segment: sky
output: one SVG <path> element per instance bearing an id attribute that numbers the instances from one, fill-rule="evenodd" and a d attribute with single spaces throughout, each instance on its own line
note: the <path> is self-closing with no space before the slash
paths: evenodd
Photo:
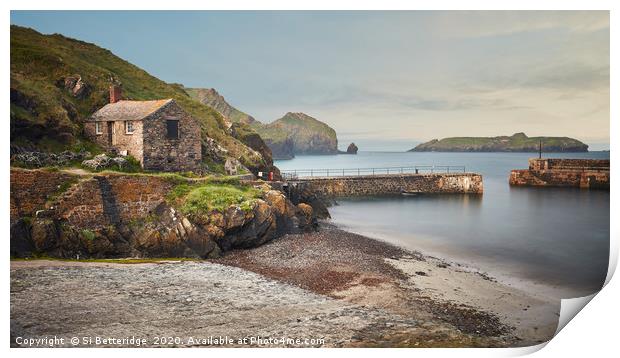
<path id="1" fill-rule="evenodd" d="M 591 150 L 609 149 L 610 103 L 610 58 L 609 11 L 314 11 L 310 12 L 270 11 L 249 12 L 223 11 L 11 11 L 11 23 L 31 27 L 42 33 L 57 33 L 97 44 L 165 81 L 192 87 L 215 88 L 230 104 L 264 122 L 271 122 L 289 112 L 304 112 L 330 125 L 337 131 L 341 148 L 354 140 L 362 150 L 406 150 L 431 139 L 455 136 L 496 136 L 524 132 L 530 136 L 570 136 L 589 144 Z"/>

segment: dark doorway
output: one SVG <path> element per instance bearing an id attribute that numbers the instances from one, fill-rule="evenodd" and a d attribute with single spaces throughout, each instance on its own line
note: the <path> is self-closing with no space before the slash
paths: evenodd
<path id="1" fill-rule="evenodd" d="M 113 134 L 114 128 L 113 126 L 114 122 L 110 121 L 108 122 L 107 123 L 107 127 L 108 141 L 108 145 L 113 145 Z"/>

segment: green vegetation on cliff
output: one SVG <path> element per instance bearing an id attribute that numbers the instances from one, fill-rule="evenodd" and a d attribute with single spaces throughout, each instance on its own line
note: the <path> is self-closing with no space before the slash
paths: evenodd
<path id="1" fill-rule="evenodd" d="M 10 44 L 11 67 L 10 76 L 11 100 L 10 110 L 11 134 L 11 145 L 46 151 L 58 151 L 81 148 L 93 145 L 82 137 L 82 121 L 109 101 L 109 86 L 113 83 L 121 83 L 123 90 L 123 99 L 146 100 L 173 98 L 201 123 L 203 139 L 211 137 L 249 168 L 265 165 L 263 158 L 257 157 L 251 149 L 228 134 L 222 115 L 214 109 L 191 98 L 180 85 L 170 84 L 160 80 L 136 66 L 93 44 L 69 38 L 58 34 L 44 35 L 28 28 L 11 25 Z"/>
<path id="2" fill-rule="evenodd" d="M 443 152 L 537 152 L 539 149 L 539 145 L 542 141 L 543 152 L 587 152 L 589 146 L 575 139 L 566 137 L 529 137 L 523 133 L 517 133 L 511 136 L 483 137 L 455 137 L 445 138 L 440 140 L 434 139 L 428 142 L 420 144 L 409 151 L 416 152 L 426 152 L 430 151 Z"/>

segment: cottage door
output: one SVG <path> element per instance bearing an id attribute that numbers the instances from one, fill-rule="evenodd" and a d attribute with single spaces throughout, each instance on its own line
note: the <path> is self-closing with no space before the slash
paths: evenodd
<path id="1" fill-rule="evenodd" d="M 113 142 L 114 132 L 114 122 L 112 121 L 108 121 L 107 124 L 108 141 L 108 145 L 110 145 L 110 146 L 114 144 Z"/>

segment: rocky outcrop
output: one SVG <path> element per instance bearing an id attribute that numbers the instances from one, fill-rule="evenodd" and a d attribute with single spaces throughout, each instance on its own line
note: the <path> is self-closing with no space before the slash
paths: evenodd
<path id="1" fill-rule="evenodd" d="M 538 152 L 542 145 L 542 152 L 587 152 L 589 146 L 575 139 L 566 137 L 529 137 L 523 133 L 516 133 L 511 136 L 485 137 L 459 137 L 445 138 L 440 140 L 436 139 L 418 145 L 409 151 L 412 152 L 427 152 L 431 151 L 442 152 Z"/>
<path id="2" fill-rule="evenodd" d="M 180 177 L 171 178 L 163 176 L 107 174 L 90 176 L 80 176 L 61 171 L 11 169 L 11 255 L 15 257 L 42 255 L 65 258 L 162 257 L 180 257 L 207 258 L 219 256 L 223 252 L 235 249 L 259 246 L 281 235 L 314 229 L 316 225 L 316 215 L 310 203 L 298 202 L 294 205 L 283 192 L 275 190 L 263 183 L 247 184 L 256 186 L 262 192 L 261 197 L 253 201 L 249 209 L 237 204 L 233 204 L 220 211 L 214 210 L 198 216 L 186 216 L 167 200 L 167 196 L 179 183 Z"/>
<path id="3" fill-rule="evenodd" d="M 349 154 L 357 154 L 358 150 L 358 147 L 354 144 L 356 143 L 351 143 L 347 148 L 346 153 Z"/>
<path id="4" fill-rule="evenodd" d="M 303 182 L 298 182 L 292 183 L 292 182 L 286 187 L 287 195 L 291 202 L 299 207 L 300 205 L 305 204 L 309 205 L 312 210 L 312 214 L 315 219 L 324 219 L 331 218 L 327 206 L 333 204 L 331 200 L 317 192 L 311 189 L 311 184 Z M 301 206 L 300 210 L 304 210 L 305 206 Z"/>
<path id="5" fill-rule="evenodd" d="M 293 159 L 295 156 L 294 142 L 291 138 L 287 138 L 281 141 L 274 141 L 266 137 L 265 142 L 271 150 L 273 154 L 273 158 L 277 160 L 286 160 Z"/>
<path id="6" fill-rule="evenodd" d="M 92 88 L 89 84 L 82 80 L 82 78 L 79 74 L 75 76 L 69 76 L 59 79 L 56 83 L 57 87 L 62 88 L 68 91 L 74 97 L 79 99 L 83 99 L 90 95 Z"/>
<path id="7" fill-rule="evenodd" d="M 272 151 L 269 147 L 263 140 L 252 128 L 245 124 L 241 123 L 234 123 L 231 127 L 231 135 L 260 154 L 264 160 L 264 165 L 250 168 L 249 168 L 255 176 L 260 172 L 274 172 L 274 180 L 280 180 L 281 176 L 280 171 L 273 163 Z"/>

